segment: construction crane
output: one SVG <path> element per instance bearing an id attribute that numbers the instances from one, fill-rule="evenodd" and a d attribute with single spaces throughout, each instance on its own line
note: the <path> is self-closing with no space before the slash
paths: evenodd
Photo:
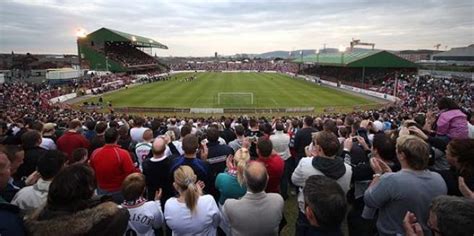
<path id="1" fill-rule="evenodd" d="M 354 37 L 350 43 L 351 47 L 351 51 L 353 50 L 354 46 L 359 45 L 371 46 L 372 48 L 372 50 L 374 50 L 375 44 L 373 43 L 369 43 L 361 42 L 361 40 L 359 39 L 354 39 Z"/>
<path id="2" fill-rule="evenodd" d="M 439 52 L 439 48 L 441 47 L 441 44 L 437 43 L 439 44 L 434 45 L 434 49 L 435 47 Z"/>

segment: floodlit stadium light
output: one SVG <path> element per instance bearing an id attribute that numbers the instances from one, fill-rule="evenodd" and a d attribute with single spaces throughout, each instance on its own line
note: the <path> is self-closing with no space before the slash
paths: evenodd
<path id="1" fill-rule="evenodd" d="M 339 51 L 340 53 L 341 51 L 341 65 L 345 64 L 344 63 L 344 54 L 346 49 L 341 44 L 338 49 Z"/>
<path id="2" fill-rule="evenodd" d="M 76 31 L 76 36 L 79 38 L 85 38 L 87 34 L 85 30 L 86 29 L 80 28 L 79 27 Z"/>
<path id="3" fill-rule="evenodd" d="M 340 45 L 338 49 L 338 51 L 344 53 L 346 49 L 346 48 L 341 45 Z"/>

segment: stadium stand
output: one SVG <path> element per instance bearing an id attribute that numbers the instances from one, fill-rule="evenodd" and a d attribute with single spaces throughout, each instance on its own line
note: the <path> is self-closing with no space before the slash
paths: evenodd
<path id="1" fill-rule="evenodd" d="M 168 49 L 166 46 L 152 39 L 136 35 L 134 35 L 106 28 L 102 28 L 78 39 L 78 44 L 81 68 L 88 68 L 92 70 L 105 70 L 113 72 L 145 73 L 152 71 L 167 71 L 167 66 L 161 63 L 154 57 L 146 53 L 141 49 L 150 48 Z"/>

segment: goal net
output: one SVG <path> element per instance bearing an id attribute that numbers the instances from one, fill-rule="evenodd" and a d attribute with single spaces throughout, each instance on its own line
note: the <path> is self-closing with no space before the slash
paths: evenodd
<path id="1" fill-rule="evenodd" d="M 219 92 L 217 98 L 219 106 L 220 105 L 234 106 L 249 105 L 253 105 L 254 103 L 254 97 L 253 93 L 249 92 Z"/>

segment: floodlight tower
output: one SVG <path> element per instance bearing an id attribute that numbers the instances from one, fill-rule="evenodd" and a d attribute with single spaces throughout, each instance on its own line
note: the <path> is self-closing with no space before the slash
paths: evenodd
<path id="1" fill-rule="evenodd" d="M 76 29 L 76 39 L 78 51 L 78 63 L 79 61 L 78 67 L 80 71 L 81 68 L 81 62 L 82 60 L 80 48 L 80 40 L 86 38 L 87 34 L 85 30 L 86 29 L 81 28 L 77 28 L 79 29 Z"/>

